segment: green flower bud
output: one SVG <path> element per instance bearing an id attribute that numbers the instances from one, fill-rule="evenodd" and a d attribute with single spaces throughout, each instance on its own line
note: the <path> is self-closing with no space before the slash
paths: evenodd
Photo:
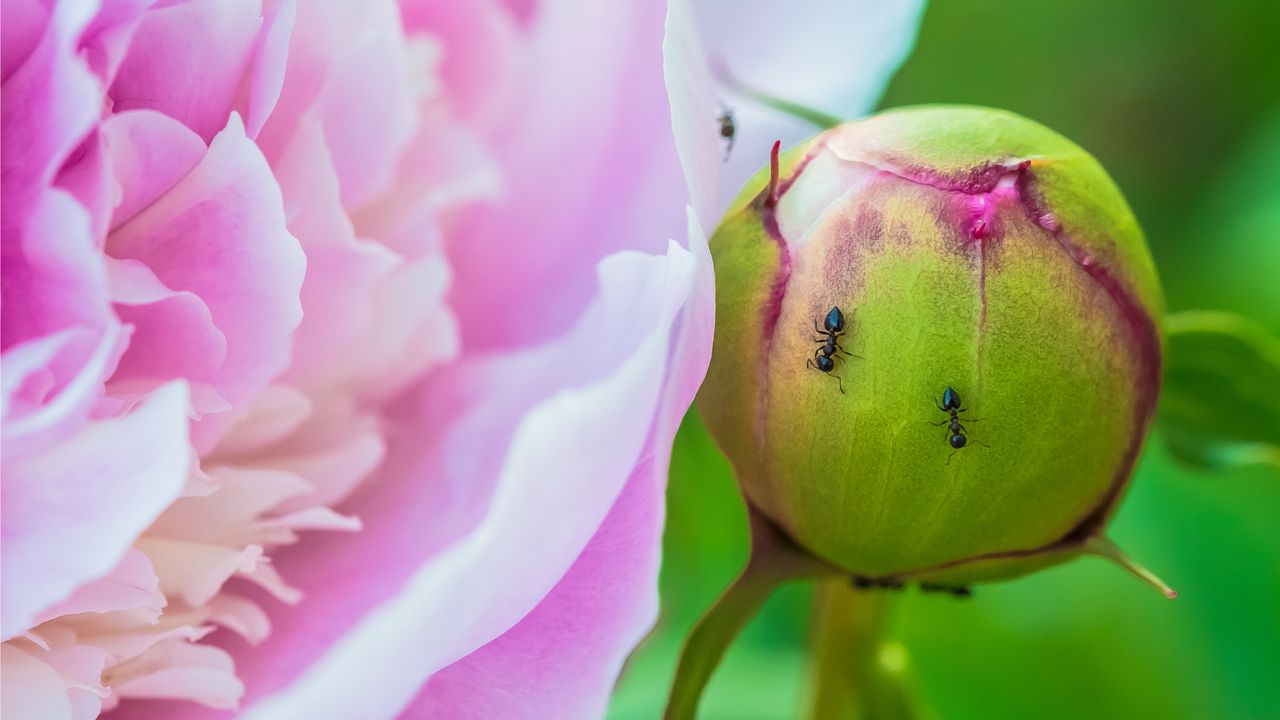
<path id="1" fill-rule="evenodd" d="M 717 320 L 712 362 L 697 403 L 707 426 L 732 463 L 748 502 L 808 552 L 851 574 L 868 578 L 960 584 L 1015 576 L 1088 551 L 1109 556 L 1142 573 L 1100 535 L 1126 487 L 1154 412 L 1161 377 L 1160 287 L 1138 224 L 1113 181 L 1090 154 L 1041 125 L 1006 112 L 968 107 L 927 107 L 894 111 L 831 129 L 784 154 L 752 181 L 710 241 L 717 277 Z M 824 321 L 834 306 L 842 311 L 844 331 L 828 332 Z M 959 396 L 963 409 L 943 408 L 947 388 Z"/>

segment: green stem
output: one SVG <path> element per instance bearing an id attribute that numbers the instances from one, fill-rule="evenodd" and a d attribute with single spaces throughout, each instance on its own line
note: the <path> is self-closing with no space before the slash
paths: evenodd
<path id="1" fill-rule="evenodd" d="M 664 716 L 665 720 L 690 720 L 694 717 L 705 686 L 732 641 L 741 629 L 757 612 L 778 584 L 778 579 L 765 572 L 757 565 L 749 562 L 740 575 L 700 620 L 687 639 L 678 664 L 674 683 Z"/>
<path id="2" fill-rule="evenodd" d="M 773 526 L 752 510 L 749 509 L 752 529 L 752 546 L 750 556 L 741 574 L 703 616 L 685 641 L 664 716 L 664 720 L 692 720 L 706 685 L 733 640 L 745 624 L 754 616 L 776 587 L 789 580 L 828 576 L 834 572 L 830 567 L 802 553 Z"/>
<path id="3" fill-rule="evenodd" d="M 722 64 L 713 63 L 713 72 L 720 82 L 733 91 L 766 107 L 809 123 L 820 129 L 828 129 L 838 126 L 844 122 L 841 118 L 811 107 L 764 92 L 741 81 Z"/>
<path id="4" fill-rule="evenodd" d="M 811 684 L 807 715 L 815 720 L 906 720 L 917 716 L 901 675 L 905 672 L 905 649 L 895 644 L 886 644 L 885 636 L 895 595 L 887 591 L 853 589 L 845 579 L 830 579 L 820 583 L 814 609 Z"/>

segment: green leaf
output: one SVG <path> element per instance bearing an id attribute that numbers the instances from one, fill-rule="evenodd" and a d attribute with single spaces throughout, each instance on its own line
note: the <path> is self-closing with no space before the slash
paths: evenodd
<path id="1" fill-rule="evenodd" d="M 1165 383 L 1158 414 L 1159 429 L 1172 452 L 1182 460 L 1201 467 L 1213 469 L 1259 464 L 1280 469 L 1280 340 L 1244 317 L 1228 313 L 1192 311 L 1170 315 L 1167 320 L 1168 347 Z"/>

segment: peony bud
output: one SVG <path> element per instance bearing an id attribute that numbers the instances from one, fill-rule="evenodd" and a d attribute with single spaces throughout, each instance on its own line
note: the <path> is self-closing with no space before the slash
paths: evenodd
<path id="1" fill-rule="evenodd" d="M 1088 153 L 1045 127 L 1007 112 L 968 107 L 928 107 L 894 111 L 831 129 L 779 157 L 753 181 L 710 241 L 717 274 L 717 319 L 713 358 L 697 403 L 712 435 L 732 462 L 747 501 L 809 553 L 860 578 L 889 583 L 907 580 L 956 585 L 1017 575 L 1087 552 L 1107 555 L 1142 574 L 1100 534 L 1126 487 L 1153 415 L 1161 377 L 1160 287 L 1139 227 L 1115 184 Z"/>

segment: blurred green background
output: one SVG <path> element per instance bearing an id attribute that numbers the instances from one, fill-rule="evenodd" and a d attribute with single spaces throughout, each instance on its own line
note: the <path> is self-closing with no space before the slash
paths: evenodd
<path id="1" fill-rule="evenodd" d="M 1280 4 L 1270 0 L 1127 0 L 1099 3 L 1010 0 L 932 0 L 926 10 L 915 51 L 891 84 L 882 107 L 934 102 L 976 103 L 1014 110 L 1060 131 L 1094 153 L 1116 178 L 1145 228 L 1172 310 L 1207 308 L 1240 312 L 1280 335 Z M 1280 473 L 1259 467 L 1208 473 L 1174 462 L 1155 434 L 1110 533 L 1122 546 L 1182 592 L 1172 603 L 1102 561 L 1087 559 L 1008 583 L 980 587 L 971 601 L 905 591 L 890 634 L 908 648 L 915 687 L 934 717 L 946 720 L 1024 718 L 1273 720 L 1280 717 Z M 658 627 L 629 663 L 610 711 L 612 720 L 647 720 L 660 716 L 682 636 L 738 571 L 746 555 L 746 518 L 727 464 L 694 416 L 678 434 L 673 458 L 662 578 L 663 615 Z M 700 717 L 709 720 L 771 720 L 798 716 L 803 692 L 807 621 L 813 588 L 798 584 L 779 591 L 731 649 L 704 696 Z"/>

